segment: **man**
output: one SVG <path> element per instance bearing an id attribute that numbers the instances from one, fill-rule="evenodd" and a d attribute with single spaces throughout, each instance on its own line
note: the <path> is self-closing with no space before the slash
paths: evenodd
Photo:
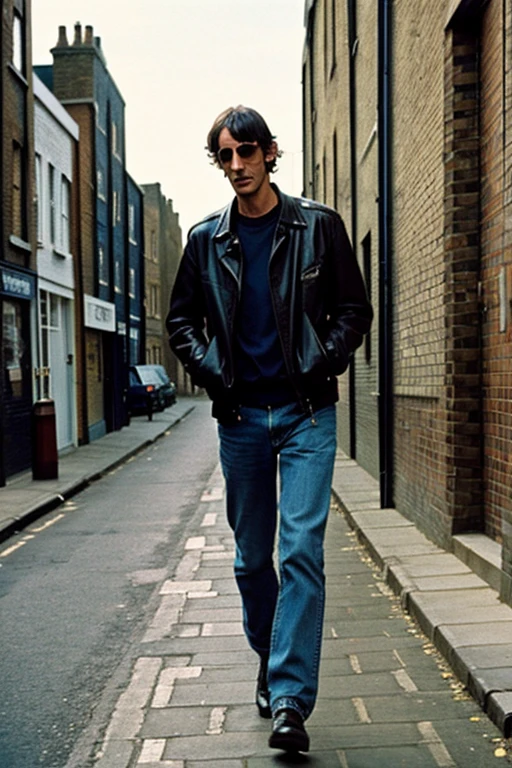
<path id="1" fill-rule="evenodd" d="M 212 414 L 218 421 L 221 463 L 226 484 L 228 520 L 236 538 L 235 573 L 242 599 L 244 627 L 250 645 L 260 656 L 256 701 L 261 717 L 274 717 L 269 746 L 291 752 L 309 751 L 309 738 L 303 724 L 314 707 L 317 691 L 324 604 L 323 538 L 329 506 L 336 441 L 335 404 L 338 398 L 337 380 L 370 327 L 372 314 L 361 275 L 340 216 L 322 204 L 285 195 L 269 180 L 280 152 L 264 119 L 255 110 L 240 106 L 220 113 L 207 136 L 209 155 L 230 181 L 236 195 L 232 203 L 191 229 L 173 290 L 167 323 L 170 345 L 197 385 L 205 388 L 213 402 Z M 278 532 L 279 578 L 273 564 L 275 533 Z M 279 502 L 276 488 L 279 474 Z"/>

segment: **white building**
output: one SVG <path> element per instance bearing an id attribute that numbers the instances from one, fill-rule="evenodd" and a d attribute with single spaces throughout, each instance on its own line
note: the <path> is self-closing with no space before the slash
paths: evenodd
<path id="1" fill-rule="evenodd" d="M 73 165 L 79 134 L 78 126 L 61 104 L 35 74 L 34 76 L 37 222 L 38 319 L 33 326 L 38 338 L 34 346 L 34 392 L 37 399 L 51 397 L 55 403 L 57 430 L 57 446 L 59 450 L 77 444 L 77 404 L 75 380 L 75 286 L 71 228 Z"/>

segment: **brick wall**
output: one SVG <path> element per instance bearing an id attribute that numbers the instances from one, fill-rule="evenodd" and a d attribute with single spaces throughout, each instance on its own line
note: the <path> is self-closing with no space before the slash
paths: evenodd
<path id="1" fill-rule="evenodd" d="M 343 218 L 359 262 L 362 267 L 362 242 L 369 233 L 374 233 L 370 264 L 374 277 L 371 281 L 373 290 L 372 301 L 376 310 L 377 298 L 377 175 L 377 145 L 374 139 L 374 129 L 376 118 L 376 94 L 366 86 L 376 75 L 376 5 L 364 4 L 358 10 L 358 48 L 353 51 L 356 73 L 358 138 L 355 150 L 360 172 L 358 176 L 358 191 L 355 201 L 352 196 L 351 167 L 349 61 L 350 57 L 347 4 L 336 4 L 336 14 L 333 18 L 333 4 L 325 0 L 318 0 L 311 16 L 309 43 L 307 47 L 303 76 L 304 108 L 304 182 L 305 194 L 336 208 Z M 377 402 L 377 320 L 372 331 L 372 352 L 368 361 L 364 347 L 356 353 L 354 368 L 356 387 L 356 452 L 358 461 L 374 475 L 378 477 Z M 340 447 L 350 454 L 350 414 L 353 407 L 350 400 L 349 373 L 339 378 L 338 435 Z"/>
<path id="2" fill-rule="evenodd" d="M 512 441 L 512 337 L 509 299 L 512 286 L 512 251 L 504 248 L 504 127 L 502 79 L 502 4 L 491 3 L 484 13 L 481 28 L 481 154 L 481 269 L 483 312 L 482 334 L 484 462 L 485 506 L 485 530 L 495 538 L 501 538 L 503 512 L 511 509 L 511 481 L 510 448 Z"/>

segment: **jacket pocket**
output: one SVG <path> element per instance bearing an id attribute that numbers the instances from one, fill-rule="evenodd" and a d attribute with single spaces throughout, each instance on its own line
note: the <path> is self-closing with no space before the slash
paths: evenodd
<path id="1" fill-rule="evenodd" d="M 297 354 L 300 374 L 307 377 L 314 375 L 329 376 L 332 372 L 328 355 L 313 326 L 305 311 L 302 315 L 302 327 L 301 342 L 298 348 Z"/>
<path id="2" fill-rule="evenodd" d="M 217 393 L 223 389 L 222 370 L 222 366 L 219 353 L 217 338 L 216 336 L 211 339 L 204 355 L 200 361 L 193 377 L 194 381 L 197 385 L 206 389 L 209 395 Z"/>

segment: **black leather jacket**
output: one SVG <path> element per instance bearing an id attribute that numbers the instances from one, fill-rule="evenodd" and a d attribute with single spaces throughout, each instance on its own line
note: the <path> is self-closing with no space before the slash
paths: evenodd
<path id="1" fill-rule="evenodd" d="M 292 197 L 282 193 L 273 185 L 281 201 L 281 214 L 277 225 L 269 265 L 269 279 L 274 311 L 288 376 L 305 411 L 310 412 L 338 400 L 336 376 L 346 371 L 350 357 L 370 327 L 373 314 L 360 271 L 340 216 L 333 210 L 314 201 Z M 192 228 L 177 275 L 166 322 L 171 347 L 197 386 L 205 388 L 213 402 L 212 414 L 221 421 L 227 422 L 237 418 L 238 406 L 234 376 L 234 339 L 241 281 L 242 259 L 239 242 L 232 226 L 232 218 L 236 200 L 224 209 L 210 216 Z"/>

